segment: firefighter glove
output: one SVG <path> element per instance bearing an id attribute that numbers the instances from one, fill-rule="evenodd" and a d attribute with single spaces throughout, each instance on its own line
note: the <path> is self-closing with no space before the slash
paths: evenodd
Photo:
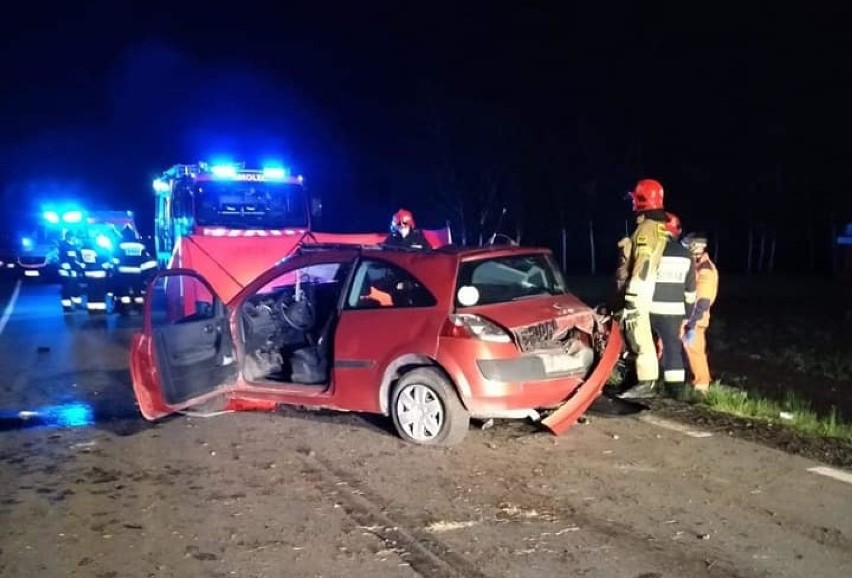
<path id="1" fill-rule="evenodd" d="M 639 313 L 638 309 L 632 308 L 626 308 L 623 312 L 622 317 L 624 328 L 626 332 L 632 333 L 636 328 L 638 323 Z"/>

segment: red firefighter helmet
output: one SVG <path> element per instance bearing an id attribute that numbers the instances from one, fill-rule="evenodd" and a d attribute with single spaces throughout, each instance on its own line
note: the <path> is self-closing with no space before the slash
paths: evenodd
<path id="1" fill-rule="evenodd" d="M 391 228 L 393 232 L 398 232 L 400 227 L 405 226 L 411 229 L 415 229 L 415 223 L 413 215 L 410 211 L 401 208 L 393 215 L 392 220 Z"/>
<path id="2" fill-rule="evenodd" d="M 633 209 L 635 213 L 652 210 L 659 210 L 664 208 L 664 191 L 661 183 L 653 179 L 643 179 L 638 182 L 630 195 L 633 201 Z"/>
<path id="3" fill-rule="evenodd" d="M 670 212 L 666 212 L 666 218 L 665 227 L 668 233 L 674 237 L 679 238 L 682 233 L 682 227 L 681 222 L 678 216 Z"/>

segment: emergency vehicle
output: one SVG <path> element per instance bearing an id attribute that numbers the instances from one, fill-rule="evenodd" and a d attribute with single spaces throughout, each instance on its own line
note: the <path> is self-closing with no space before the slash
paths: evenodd
<path id="1" fill-rule="evenodd" d="M 305 190 L 303 177 L 278 166 L 247 169 L 244 163 L 211 165 L 205 162 L 174 165 L 152 182 L 156 197 L 155 218 L 155 239 L 157 258 L 160 267 L 192 269 L 203 275 L 221 298 L 227 301 L 258 275 L 295 251 L 299 244 L 308 242 L 371 245 L 379 244 L 386 238 L 387 233 L 344 234 L 316 232 L 312 227 L 312 217 L 318 216 L 320 207 L 318 199 L 311 199 Z M 423 231 L 433 248 L 451 243 L 449 230 Z"/>
<path id="2" fill-rule="evenodd" d="M 152 183 L 156 194 L 155 239 L 158 262 L 164 267 L 169 263 L 180 238 L 191 235 L 212 236 L 293 236 L 302 234 L 310 229 L 311 217 L 308 198 L 304 189 L 302 176 L 290 175 L 284 168 L 246 169 L 244 163 L 229 165 L 211 165 L 201 162 L 193 165 L 175 164 Z"/>
<path id="3" fill-rule="evenodd" d="M 24 279 L 37 281 L 46 280 L 53 280 L 55 271 L 50 265 L 55 258 L 55 250 L 62 233 L 62 224 L 69 226 L 76 223 L 82 216 L 79 211 L 71 210 L 62 213 L 49 211 L 51 217 L 49 221 L 43 214 L 39 215 L 27 213 L 15 216 L 12 221 L 14 229 L 9 239 L 12 250 L 10 255 L 5 260 L 5 267 Z"/>

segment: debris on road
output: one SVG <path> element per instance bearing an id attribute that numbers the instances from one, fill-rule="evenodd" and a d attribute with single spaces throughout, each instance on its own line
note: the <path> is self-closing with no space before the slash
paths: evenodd
<path id="1" fill-rule="evenodd" d="M 78 450 L 87 451 L 96 445 L 96 441 L 89 441 L 87 442 L 83 442 L 72 444 L 68 449 L 74 450 Z"/>

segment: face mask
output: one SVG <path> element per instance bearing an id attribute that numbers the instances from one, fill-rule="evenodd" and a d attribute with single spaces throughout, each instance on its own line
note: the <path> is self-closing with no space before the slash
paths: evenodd
<path id="1" fill-rule="evenodd" d="M 399 229 L 400 234 L 404 239 L 409 234 L 410 230 L 411 229 L 407 226 L 400 226 Z"/>

